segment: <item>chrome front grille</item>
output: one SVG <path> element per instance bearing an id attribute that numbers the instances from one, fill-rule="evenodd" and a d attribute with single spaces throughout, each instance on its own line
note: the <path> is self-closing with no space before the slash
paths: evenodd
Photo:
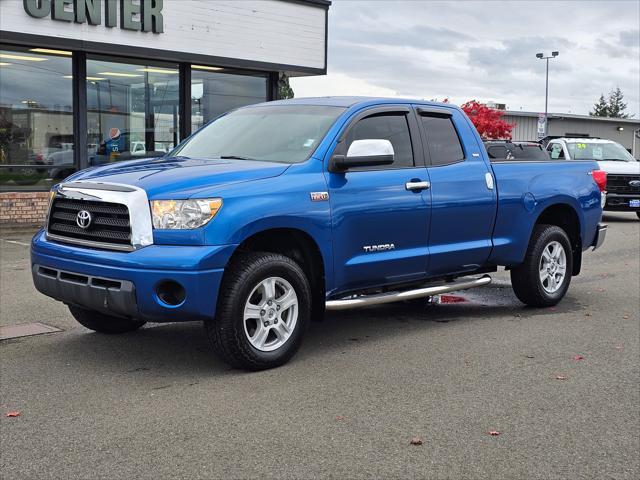
<path id="1" fill-rule="evenodd" d="M 153 229 L 148 198 L 144 190 L 136 186 L 94 181 L 74 181 L 61 184 L 55 187 L 54 195 L 47 220 L 47 238 L 52 241 L 77 245 L 84 247 L 130 252 L 153 244 Z"/>
<path id="2" fill-rule="evenodd" d="M 68 199 L 56 197 L 53 202 L 50 212 L 47 233 L 56 240 L 84 244 L 91 246 L 89 242 L 103 244 L 94 246 L 104 246 L 105 248 L 130 249 L 131 245 L 131 230 L 129 210 L 127 206 L 122 204 L 74 199 Z M 89 213 L 91 219 L 86 229 L 78 224 L 78 215 L 82 210 Z"/>

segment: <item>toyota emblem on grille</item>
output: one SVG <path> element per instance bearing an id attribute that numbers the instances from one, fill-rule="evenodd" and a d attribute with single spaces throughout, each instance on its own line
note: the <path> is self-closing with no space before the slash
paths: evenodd
<path id="1" fill-rule="evenodd" d="M 640 187 L 640 180 L 633 180 L 629 182 L 629 186 L 634 187 Z"/>
<path id="2" fill-rule="evenodd" d="M 80 210 L 77 214 L 76 221 L 77 225 L 81 228 L 83 229 L 87 229 L 91 224 L 93 219 L 91 213 L 88 211 L 84 210 Z"/>

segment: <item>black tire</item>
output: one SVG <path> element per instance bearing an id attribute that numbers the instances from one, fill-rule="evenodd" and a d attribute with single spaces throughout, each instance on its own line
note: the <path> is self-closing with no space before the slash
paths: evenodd
<path id="1" fill-rule="evenodd" d="M 205 332 L 214 351 L 223 361 L 236 368 L 255 371 L 277 367 L 287 362 L 298 351 L 311 316 L 311 292 L 308 280 L 299 265 L 293 260 L 281 254 L 261 252 L 243 254 L 232 260 L 225 273 L 219 295 L 215 318 L 205 322 Z M 245 334 L 244 313 L 245 304 L 256 286 L 269 277 L 279 277 L 289 282 L 298 299 L 298 314 L 297 321 L 287 340 L 278 348 L 272 351 L 262 351 L 253 346 Z"/>
<path id="2" fill-rule="evenodd" d="M 514 292 L 519 300 L 532 307 L 547 307 L 555 305 L 563 298 L 567 291 L 572 277 L 573 258 L 571 244 L 566 232 L 558 226 L 552 225 L 535 225 L 523 263 L 517 267 L 511 270 L 511 281 Z M 540 278 L 540 270 L 541 259 L 544 249 L 553 241 L 560 243 L 564 251 L 566 262 L 566 269 L 565 274 L 558 289 L 552 293 L 547 291 Z"/>
<path id="3" fill-rule="evenodd" d="M 68 307 L 72 315 L 80 324 L 89 329 L 100 333 L 109 334 L 120 334 L 135 331 L 144 325 L 147 321 L 133 320 L 111 316 L 98 312 L 89 310 L 79 307 L 70 304 Z"/>
<path id="4" fill-rule="evenodd" d="M 639 220 L 640 218 L 640 211 L 637 211 L 636 214 L 638 218 Z"/>

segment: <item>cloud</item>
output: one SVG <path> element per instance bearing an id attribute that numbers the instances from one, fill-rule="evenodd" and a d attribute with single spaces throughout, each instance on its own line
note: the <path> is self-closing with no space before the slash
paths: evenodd
<path id="1" fill-rule="evenodd" d="M 555 112 L 587 113 L 602 92 L 607 92 L 619 85 L 623 91 L 631 113 L 640 112 L 640 64 L 632 59 L 638 57 L 640 2 L 620 2 L 458 1 L 335 0 L 330 8 L 329 29 L 328 77 L 294 79 L 294 90 L 310 95 L 317 91 L 323 94 L 358 93 L 362 89 L 362 94 L 392 96 L 424 98 L 449 98 L 457 104 L 476 97 L 480 101 L 494 100 L 507 103 L 509 108 L 539 111 L 544 108 L 545 63 L 535 58 L 535 53 L 559 50 L 560 56 L 550 62 L 549 109 Z"/>
<path id="2" fill-rule="evenodd" d="M 425 25 L 415 25 L 407 28 L 391 27 L 380 28 L 350 29 L 338 30 L 334 39 L 337 43 L 344 44 L 376 45 L 381 46 L 395 46 L 410 47 L 427 50 L 456 49 L 460 43 L 472 41 L 473 37 L 465 33 L 442 27 L 432 27 Z"/>
<path id="3" fill-rule="evenodd" d="M 619 39 L 620 43 L 623 47 L 627 47 L 632 49 L 636 51 L 640 50 L 640 30 L 628 30 L 630 31 L 619 32 Z"/>
<path id="4" fill-rule="evenodd" d="M 343 73 L 330 73 L 324 77 L 295 78 L 291 79 L 291 84 L 297 97 L 334 96 L 362 96 L 385 97 L 398 97 L 398 93 L 393 89 L 377 86 L 359 78 L 355 78 Z"/>
<path id="5" fill-rule="evenodd" d="M 601 38 L 596 40 L 596 45 L 600 52 L 608 56 L 615 58 L 622 58 L 626 57 L 638 59 L 640 52 L 640 31 L 636 30 L 628 30 L 630 31 L 619 32 L 616 36 L 610 35 L 606 40 Z"/>
<path id="6" fill-rule="evenodd" d="M 560 51 L 574 46 L 569 40 L 559 37 L 525 37 L 506 40 L 498 47 L 475 47 L 469 49 L 469 65 L 483 69 L 490 73 L 498 75 L 510 75 L 521 72 L 536 72 L 540 70 L 534 61 L 536 53 L 544 53 L 547 57 L 554 51 Z M 568 64 L 559 62 L 553 67 L 558 71 L 569 72 L 572 67 Z"/>

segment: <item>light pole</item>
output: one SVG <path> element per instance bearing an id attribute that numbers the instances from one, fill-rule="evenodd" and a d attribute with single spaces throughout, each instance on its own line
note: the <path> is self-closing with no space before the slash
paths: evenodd
<path id="1" fill-rule="evenodd" d="M 546 56 L 542 53 L 537 53 L 536 56 L 538 59 L 542 59 L 546 60 L 546 77 L 545 100 L 544 123 L 544 137 L 548 136 L 548 122 L 547 118 L 548 110 L 548 97 L 549 75 L 549 59 L 557 57 L 560 53 L 557 51 L 553 51 L 551 56 Z"/>

